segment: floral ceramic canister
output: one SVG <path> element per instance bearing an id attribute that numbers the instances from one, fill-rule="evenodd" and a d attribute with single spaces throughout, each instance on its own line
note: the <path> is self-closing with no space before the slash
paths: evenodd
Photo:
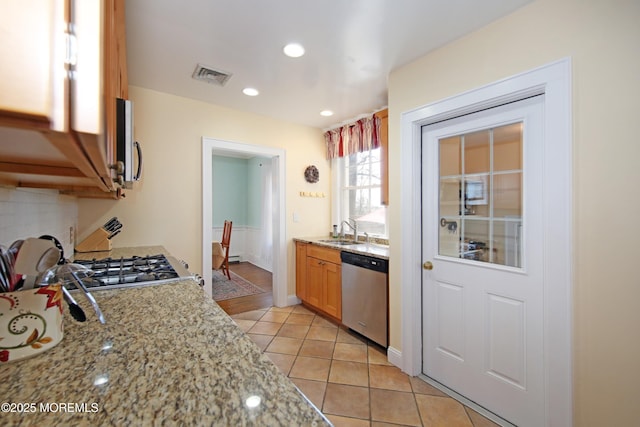
<path id="1" fill-rule="evenodd" d="M 32 356 L 48 350 L 58 344 L 63 339 L 63 310 L 62 306 L 63 294 L 59 283 L 33 289 L 14 292 L 0 293 L 0 363 L 10 362 Z"/>

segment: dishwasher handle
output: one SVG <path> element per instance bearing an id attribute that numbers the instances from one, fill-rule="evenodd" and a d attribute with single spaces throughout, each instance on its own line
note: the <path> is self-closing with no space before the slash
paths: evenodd
<path id="1" fill-rule="evenodd" d="M 344 251 L 341 251 L 341 260 L 343 264 L 348 264 L 367 269 L 377 271 L 377 272 L 388 273 L 388 260 L 368 256 Z"/>

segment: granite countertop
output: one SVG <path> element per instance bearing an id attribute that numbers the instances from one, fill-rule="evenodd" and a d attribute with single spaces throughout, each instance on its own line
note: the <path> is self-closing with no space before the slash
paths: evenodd
<path id="1" fill-rule="evenodd" d="M 31 358 L 0 365 L 0 399 L 13 405 L 3 405 L 0 419 L 3 425 L 91 426 L 154 425 L 331 425 L 326 419 L 275 366 L 212 299 L 205 294 L 195 281 L 185 279 L 162 285 L 97 291 L 93 293 L 106 318 L 106 324 L 100 324 L 87 300 L 75 292 L 76 299 L 87 315 L 87 322 L 81 323 L 72 320 L 64 303 L 64 338 L 56 347 Z M 132 250 L 110 251 L 110 255 L 155 253 L 136 248 Z M 92 253 L 90 258 L 104 257 L 103 253 Z"/>
<path id="2" fill-rule="evenodd" d="M 294 241 L 309 243 L 332 248 L 347 252 L 355 253 L 379 258 L 389 260 L 389 246 L 381 244 L 360 242 L 357 244 L 351 244 L 345 245 L 337 243 L 342 239 L 334 239 L 325 236 L 323 237 L 302 237 L 294 238 Z"/>

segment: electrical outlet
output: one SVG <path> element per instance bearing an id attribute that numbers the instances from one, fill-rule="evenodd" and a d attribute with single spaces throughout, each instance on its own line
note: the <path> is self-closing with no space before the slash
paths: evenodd
<path id="1" fill-rule="evenodd" d="M 71 226 L 69 228 L 69 239 L 68 241 L 71 246 L 74 246 L 74 228 L 75 227 Z"/>

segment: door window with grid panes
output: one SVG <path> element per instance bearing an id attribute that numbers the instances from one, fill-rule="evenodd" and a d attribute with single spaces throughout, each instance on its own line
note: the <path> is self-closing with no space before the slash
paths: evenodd
<path id="1" fill-rule="evenodd" d="M 439 141 L 440 211 L 439 255 L 468 259 L 515 267 L 522 267 L 523 185 L 522 153 L 523 149 L 522 122 L 511 124 L 460 135 L 450 136 Z"/>

